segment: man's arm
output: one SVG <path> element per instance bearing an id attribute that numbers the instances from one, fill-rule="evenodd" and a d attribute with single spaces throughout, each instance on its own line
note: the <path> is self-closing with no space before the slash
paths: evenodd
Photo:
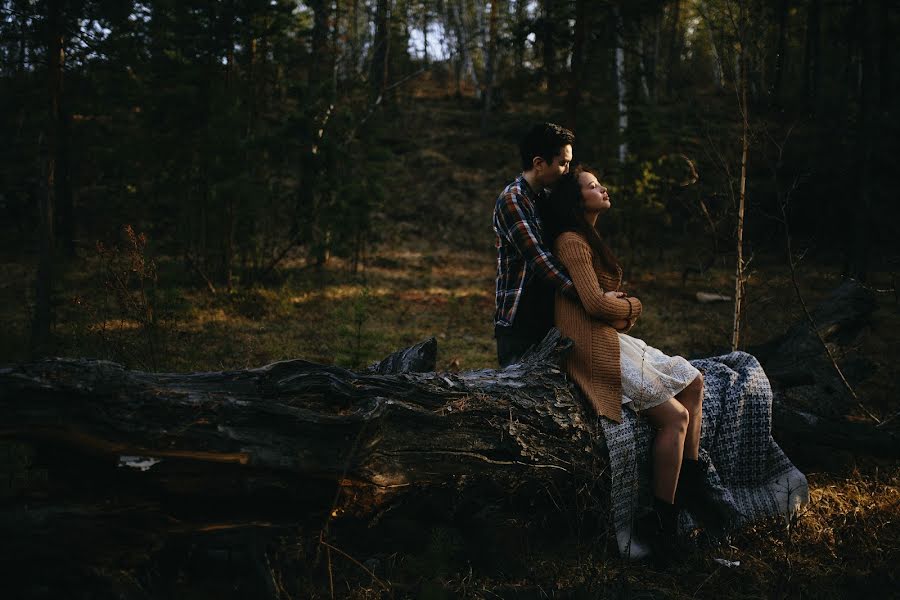
<path id="1" fill-rule="evenodd" d="M 560 260 L 569 270 L 575 283 L 581 303 L 587 315 L 610 324 L 623 320 L 628 321 L 639 317 L 643 307 L 637 298 L 628 298 L 620 291 L 604 291 L 601 287 L 593 267 L 591 246 L 578 234 L 568 232 L 561 235 L 558 247 Z"/>
<path id="2" fill-rule="evenodd" d="M 536 223 L 526 215 L 520 204 L 519 194 L 506 193 L 499 199 L 494 212 L 494 224 L 498 234 L 515 247 L 532 267 L 538 276 L 572 299 L 576 301 L 578 297 L 574 284 L 563 266 L 553 254 L 545 247 Z"/>

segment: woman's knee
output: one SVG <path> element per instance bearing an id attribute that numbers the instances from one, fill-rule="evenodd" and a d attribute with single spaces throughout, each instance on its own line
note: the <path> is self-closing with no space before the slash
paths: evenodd
<path id="1" fill-rule="evenodd" d="M 674 399 L 671 399 L 663 404 L 648 410 L 647 413 L 655 427 L 662 430 L 674 431 L 682 434 L 686 432 L 690 421 L 690 413 L 686 407 Z"/>
<path id="2" fill-rule="evenodd" d="M 678 396 L 679 402 L 686 407 L 691 414 L 695 414 L 702 408 L 704 380 L 702 375 L 698 373 L 696 377 Z"/>
<path id="3" fill-rule="evenodd" d="M 678 409 L 672 419 L 671 426 L 676 428 L 680 431 L 686 431 L 690 422 L 691 413 L 685 406 L 678 404 Z"/>

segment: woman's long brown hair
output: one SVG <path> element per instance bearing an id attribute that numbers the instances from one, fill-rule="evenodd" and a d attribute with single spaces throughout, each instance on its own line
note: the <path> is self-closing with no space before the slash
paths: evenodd
<path id="1" fill-rule="evenodd" d="M 556 239 L 565 231 L 573 231 L 582 235 L 588 242 L 594 254 L 611 273 L 620 272 L 621 268 L 616 257 L 595 228 L 585 217 L 584 202 L 578 178 L 581 173 L 589 173 L 596 176 L 595 172 L 587 167 L 580 165 L 559 179 L 549 197 L 540 203 L 538 207 L 547 244 L 552 248 Z"/>

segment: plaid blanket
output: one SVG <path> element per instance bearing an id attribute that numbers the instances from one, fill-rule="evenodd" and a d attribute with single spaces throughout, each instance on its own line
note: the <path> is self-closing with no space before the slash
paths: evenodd
<path id="1" fill-rule="evenodd" d="M 734 352 L 722 356 L 690 361 L 703 373 L 705 384 L 700 454 L 710 465 L 708 476 L 719 496 L 719 501 L 730 504 L 741 515 L 737 525 L 775 515 L 790 516 L 809 501 L 808 485 L 805 477 L 790 461 L 771 436 L 772 410 L 772 392 L 768 379 L 756 358 L 744 352 Z M 612 512 L 620 554 L 637 560 L 647 554 L 647 547 L 631 535 L 633 521 L 651 506 L 652 494 L 650 485 L 652 469 L 651 444 L 654 432 L 649 423 L 630 410 L 623 410 L 623 421 L 619 424 L 607 419 L 601 419 L 610 458 Z M 679 526 L 683 531 L 690 531 L 695 525 L 688 513 L 681 511 Z"/>

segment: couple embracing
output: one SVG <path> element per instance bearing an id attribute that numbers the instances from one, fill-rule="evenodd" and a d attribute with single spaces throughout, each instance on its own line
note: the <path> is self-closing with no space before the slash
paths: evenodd
<path id="1" fill-rule="evenodd" d="M 574 133 L 550 122 L 532 126 L 520 144 L 523 172 L 498 196 L 493 215 L 498 254 L 496 290 L 495 335 L 500 365 L 504 367 L 519 361 L 527 349 L 540 342 L 553 325 L 575 343 L 563 366 L 598 417 L 621 422 L 623 406 L 647 419 L 656 431 L 652 451 L 653 473 L 653 508 L 635 523 L 635 531 L 659 561 L 677 554 L 677 513 L 682 507 L 709 530 L 721 533 L 734 515 L 714 499 L 699 452 L 702 419 L 703 379 L 701 373 L 682 356 L 671 357 L 627 333 L 642 314 L 642 302 L 622 290 L 622 267 L 595 227 L 611 206 L 608 191 L 589 168 L 572 166 Z"/>

